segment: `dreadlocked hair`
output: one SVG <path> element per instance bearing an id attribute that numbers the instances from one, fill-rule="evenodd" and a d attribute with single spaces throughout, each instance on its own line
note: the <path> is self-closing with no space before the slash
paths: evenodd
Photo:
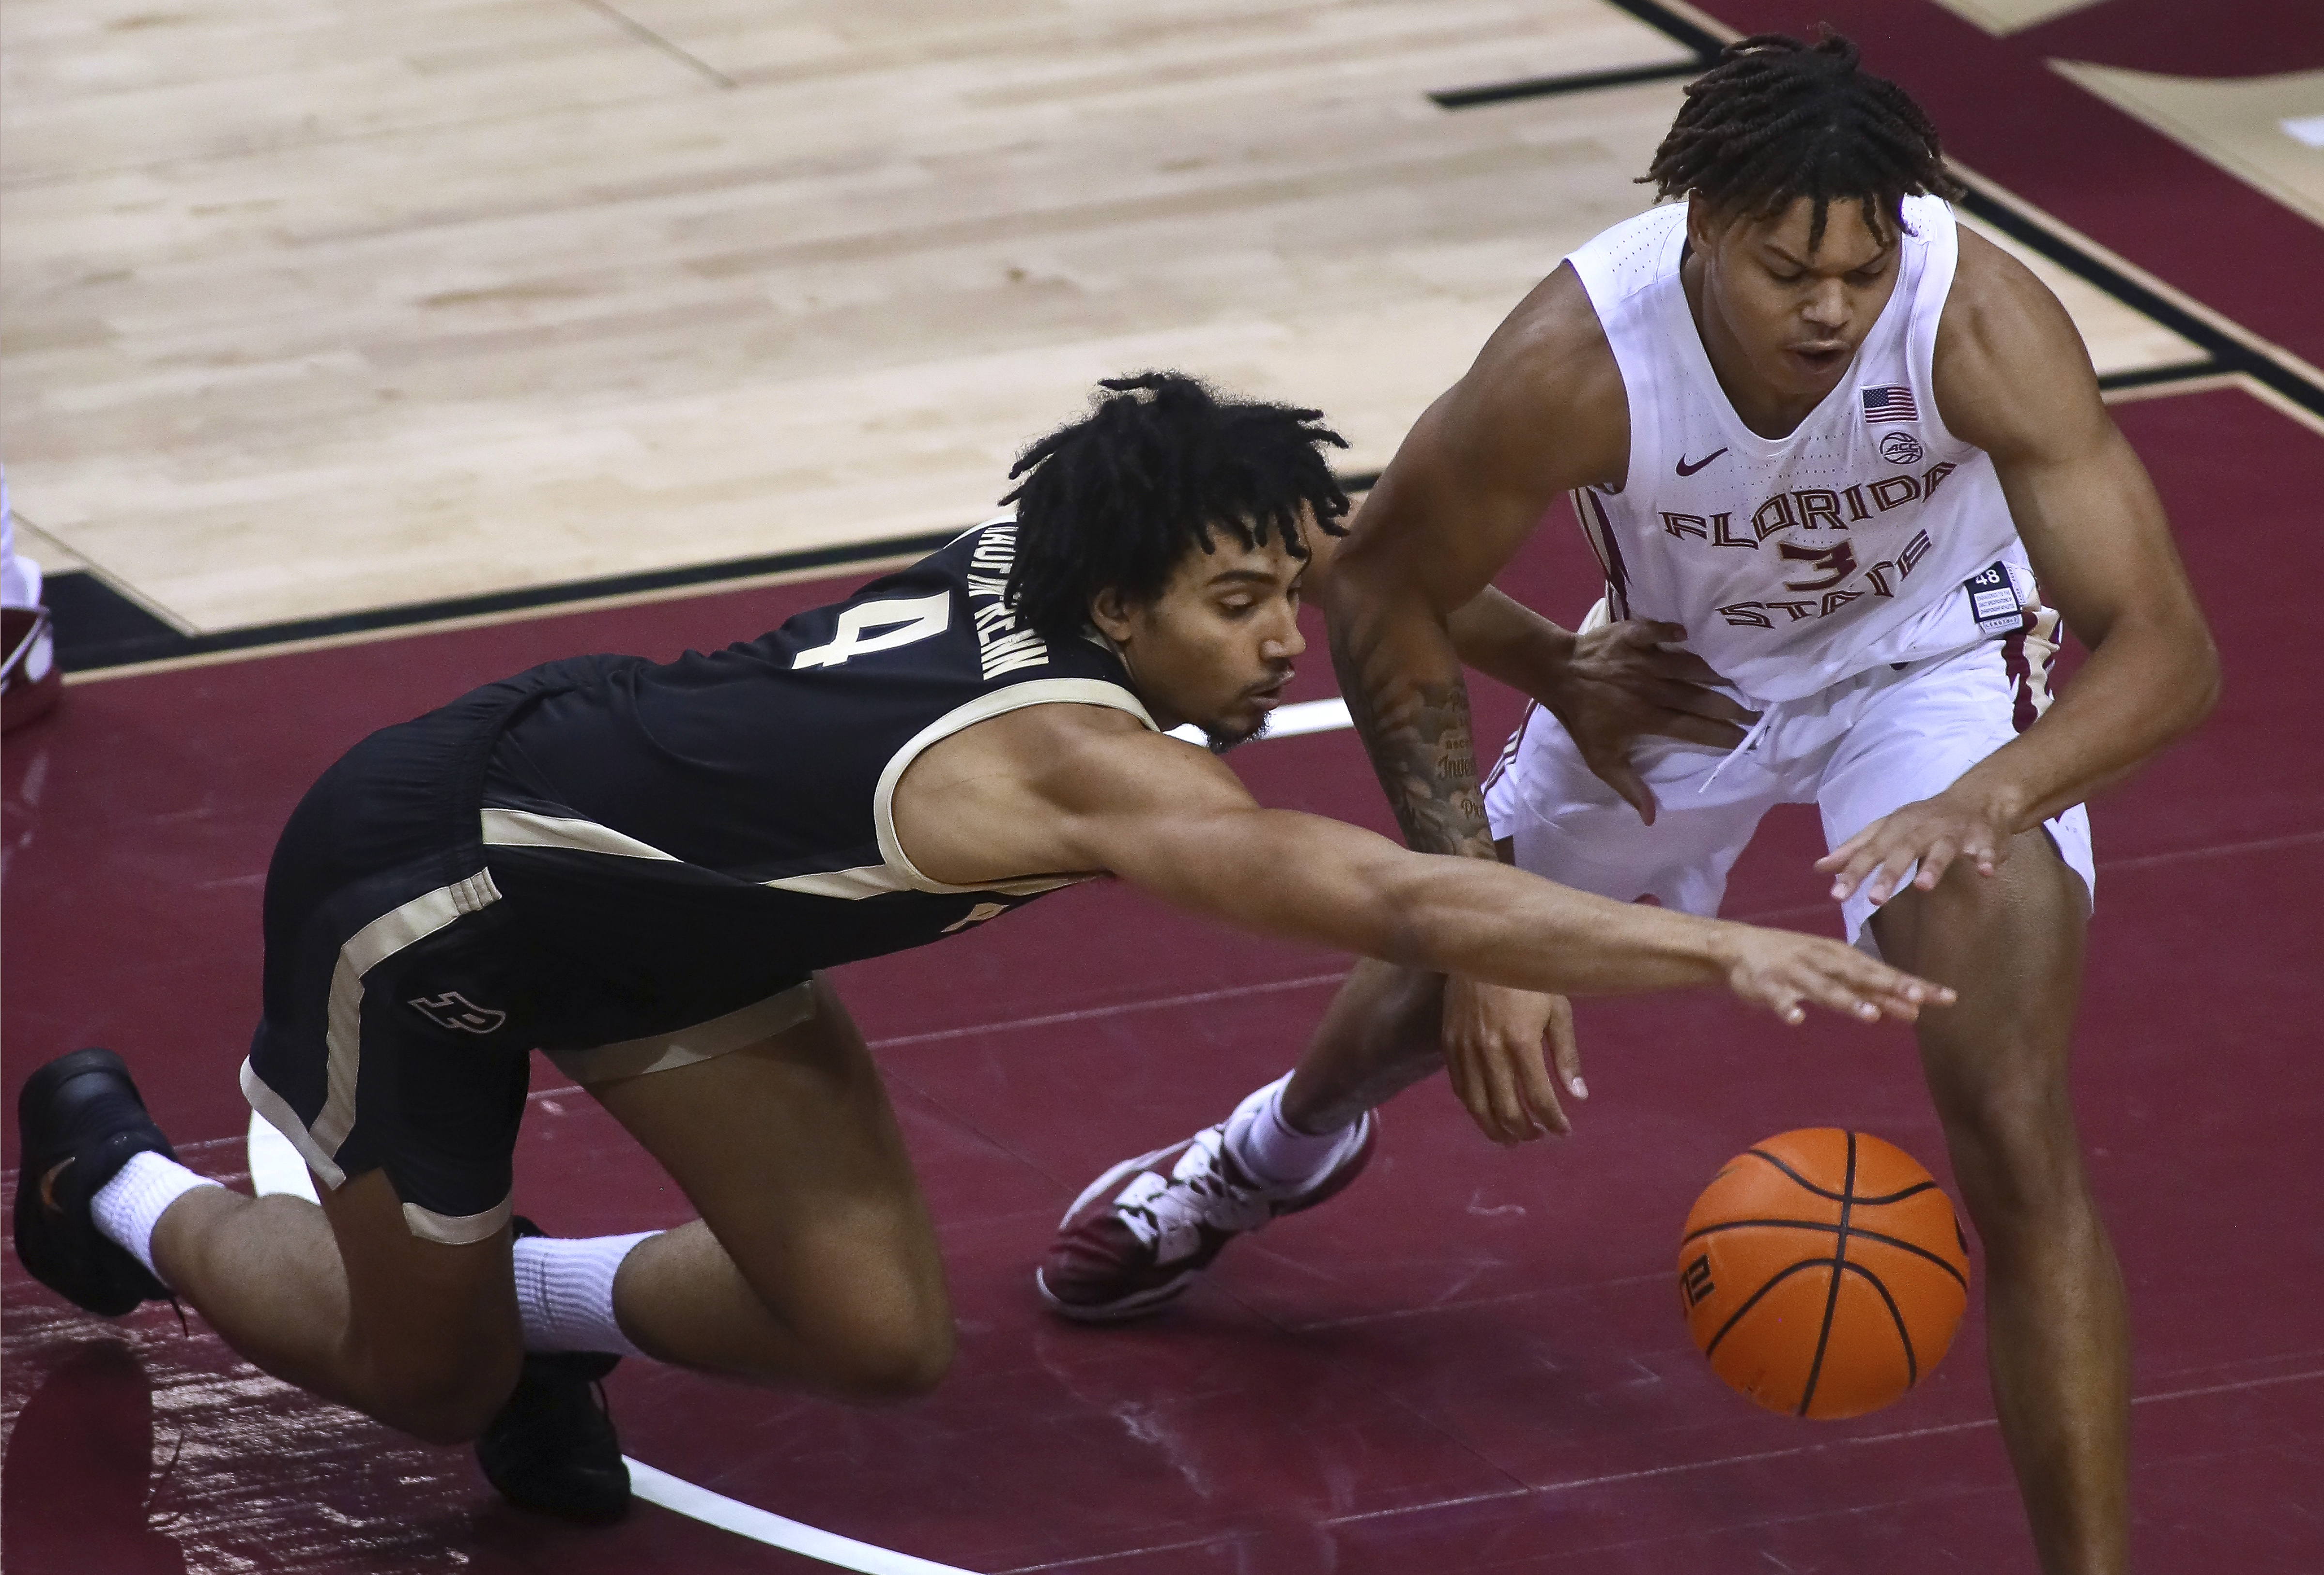
<path id="1" fill-rule="evenodd" d="M 1070 638 L 1087 625 L 1091 598 L 1110 587 L 1134 603 L 1157 598 L 1189 550 L 1213 551 L 1218 533 L 1256 551 L 1272 538 L 1304 558 L 1303 515 L 1331 535 L 1342 535 L 1349 502 L 1320 450 L 1347 446 L 1341 435 L 1321 425 L 1321 412 L 1221 397 L 1199 380 L 1171 371 L 1104 380 L 1092 412 L 1028 447 L 1009 474 L 1024 481 L 1001 501 L 1016 505 L 1020 533 L 1006 593 L 1024 622 L 1050 637 Z"/>
<path id="2" fill-rule="evenodd" d="M 1884 238 L 1900 220 L 1899 205 L 1905 195 L 1963 196 L 1965 190 L 1945 167 L 1937 131 L 1921 107 L 1895 83 L 1858 69 L 1860 51 L 1854 42 L 1826 29 L 1813 44 L 1781 34 L 1757 34 L 1729 44 L 1715 66 L 1686 87 L 1684 103 L 1642 181 L 1655 182 L 1661 198 L 1699 195 L 1714 209 L 1756 218 L 1772 218 L 1803 197 L 1813 203 L 1809 250 L 1821 246 L 1831 202 L 1856 200 L 1872 234 Z"/>

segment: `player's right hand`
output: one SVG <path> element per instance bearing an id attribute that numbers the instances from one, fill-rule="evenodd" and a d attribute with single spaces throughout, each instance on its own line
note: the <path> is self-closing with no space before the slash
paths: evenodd
<path id="1" fill-rule="evenodd" d="M 1955 991 L 1895 968 L 1855 948 L 1828 938 L 1736 924 L 1725 939 L 1732 949 L 1726 959 L 1728 986 L 1739 996 L 1796 1025 L 1805 1018 L 1804 1003 L 1812 1003 L 1868 1024 L 1891 1016 L 1908 1022 L 1916 1020 L 1923 1006 L 1951 1005 Z"/>
<path id="2" fill-rule="evenodd" d="M 1570 734 L 1586 765 L 1652 825 L 1657 810 L 1654 794 L 1631 764 L 1631 751 L 1642 737 L 1666 737 L 1724 750 L 1736 747 L 1757 716 L 1720 690 L 1721 677 L 1697 653 L 1675 647 L 1686 637 L 1683 625 L 1650 620 L 1627 620 L 1576 635 L 1572 652 L 1553 690 L 1537 694 Z"/>

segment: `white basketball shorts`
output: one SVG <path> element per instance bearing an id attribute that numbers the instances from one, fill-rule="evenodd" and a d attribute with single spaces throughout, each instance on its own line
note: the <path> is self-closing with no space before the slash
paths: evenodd
<path id="1" fill-rule="evenodd" d="M 2057 616 L 2047 608 L 2034 608 L 2021 631 L 1949 654 L 1859 673 L 1810 697 L 1767 706 L 1746 742 L 1730 752 L 1660 737 L 1641 741 L 1633 762 L 1657 798 L 1657 819 L 1651 828 L 1589 770 L 1563 726 L 1544 707 L 1532 706 L 1485 783 L 1488 817 L 1495 838 L 1512 838 L 1518 866 L 1565 885 L 1624 902 L 1648 897 L 1669 908 L 1715 917 L 1730 869 L 1768 809 L 1782 802 L 1818 804 L 1829 848 L 1908 803 L 1932 797 L 2029 726 L 2046 708 Z M 2095 879 L 2087 811 L 2076 804 L 2044 823 L 2052 842 L 2090 894 Z M 1871 950 L 1866 924 L 1875 907 L 1861 886 L 1842 906 L 1848 938 Z"/>

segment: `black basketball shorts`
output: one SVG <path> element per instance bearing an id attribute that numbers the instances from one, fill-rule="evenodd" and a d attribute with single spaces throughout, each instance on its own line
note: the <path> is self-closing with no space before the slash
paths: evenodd
<path id="1" fill-rule="evenodd" d="M 240 1082 L 255 1112 L 285 1135 L 327 1187 L 378 1168 L 386 1171 L 413 1235 L 454 1245 L 484 1240 L 505 1227 L 511 1211 L 513 1150 L 529 1089 L 530 1050 L 542 1044 L 565 1073 L 586 1084 L 706 1060 L 783 1030 L 814 1014 L 812 987 L 802 973 L 753 984 L 750 1004 L 674 1028 L 618 1010 L 598 1015 L 529 930 L 524 901 L 508 901 L 482 840 L 480 803 L 493 745 L 514 710 L 558 685 L 558 664 L 479 690 L 433 713 L 371 735 L 324 774 L 292 813 L 271 861 L 264 902 L 264 1007 Z M 601 1042 L 586 1031 L 594 1020 L 612 1030 Z"/>

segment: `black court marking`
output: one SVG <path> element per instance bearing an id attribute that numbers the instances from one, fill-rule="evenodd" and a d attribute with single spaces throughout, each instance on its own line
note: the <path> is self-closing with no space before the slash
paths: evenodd
<path id="1" fill-rule="evenodd" d="M 1970 190 L 1957 206 L 2024 246 L 2199 347 L 2206 360 L 2110 375 L 2099 380 L 2102 391 L 2158 386 L 2227 375 L 2246 375 L 2311 413 L 2324 418 L 2324 383 L 2234 337 L 2013 208 L 1963 176 Z M 1655 0 L 1605 0 L 1696 53 L 1692 62 L 1563 78 L 1544 78 L 1468 87 L 1427 95 L 1447 111 L 1699 72 L 1715 62 L 1727 40 Z"/>
<path id="2" fill-rule="evenodd" d="M 1654 0 L 1605 0 L 1609 4 L 1653 27 L 1695 54 L 1703 68 L 1714 63 L 1729 40 Z"/>
<path id="3" fill-rule="evenodd" d="M 1858 1135 L 1852 1129 L 1847 1132 L 1847 1157 L 1841 1207 L 1826 1305 L 1811 1367 L 1795 1415 L 1806 1417 L 1818 1385 L 1834 1317 L 1846 1255 L 1850 1215 L 1853 1206 L 1853 1183 L 1858 1163 Z"/>
<path id="4" fill-rule="evenodd" d="M 1698 75 L 1717 62 L 1727 41 L 1651 0 L 1605 0 L 1609 4 L 1660 32 L 1691 51 L 1692 60 L 1561 76 L 1549 76 L 1432 92 L 1426 96 L 1442 108 L 1454 110 L 1525 99 L 1607 88 Z"/>
<path id="5" fill-rule="evenodd" d="M 1893 1193 L 1874 1197 L 1857 1197 L 1850 1191 L 1834 1191 L 1810 1181 L 1780 1158 L 1755 1146 L 1748 1153 L 1765 1162 L 1814 1195 L 1846 1206 L 1851 1202 L 1876 1206 L 1892 1203 L 1936 1187 L 1934 1180 L 1926 1180 Z M 1846 1184 L 1851 1187 L 1855 1168 L 1857 1134 L 1851 1130 L 1847 1133 L 1849 1150 Z"/>
<path id="6" fill-rule="evenodd" d="M 51 576 L 44 594 L 56 616 L 58 661 L 68 672 L 157 660 L 245 649 L 557 606 L 571 603 L 820 569 L 839 571 L 867 561 L 926 554 L 943 546 L 959 533 L 947 533 L 776 554 L 464 597 L 203 634 L 185 634 L 152 615 L 94 575 L 78 572 Z"/>
<path id="7" fill-rule="evenodd" d="M 578 0 L 581 4 L 641 42 L 669 57 L 722 89 L 731 90 L 737 87 L 736 81 L 662 34 L 642 24 L 603 0 Z"/>
<path id="8" fill-rule="evenodd" d="M 842 573 L 868 563 L 917 557 L 936 551 L 961 533 L 950 531 L 507 590 L 201 634 L 188 634 L 149 611 L 95 573 L 78 570 L 56 573 L 44 581 L 44 601 L 55 615 L 56 661 L 66 672 L 88 672 L 148 662 L 263 648 L 295 642 L 391 630 L 698 586 L 707 590 L 736 580 L 821 570 Z M 1370 490 L 1380 473 L 1369 471 L 1336 477 L 1343 491 L 1356 495 Z"/>
<path id="9" fill-rule="evenodd" d="M 2227 374 L 2246 376 L 2311 413 L 2324 418 L 2324 385 L 2264 352 L 2246 345 L 1996 199 L 1974 185 L 1958 205 L 2003 233 L 2206 351 L 2208 361 L 2107 375 L 2099 380 L 2102 390 L 2157 386 Z"/>
<path id="10" fill-rule="evenodd" d="M 1463 109 L 1489 104 L 1589 91 L 1699 75 L 1707 64 L 1699 59 L 1655 65 L 1569 75 L 1528 79 L 1471 88 L 1432 91 L 1426 96 L 1443 109 Z"/>
<path id="11" fill-rule="evenodd" d="M 1732 1230 L 1755 1228 L 1794 1229 L 1836 1235 L 1841 1228 L 1833 1224 L 1787 1218 L 1754 1218 L 1722 1222 L 1690 1232 L 1683 1238 L 1682 1246 L 1705 1237 Z M 1924 1259 L 1943 1270 L 1967 1291 L 1967 1277 L 1941 1255 L 1912 1241 L 1852 1226 L 1848 1233 L 1854 1238 L 1879 1243 Z"/>

